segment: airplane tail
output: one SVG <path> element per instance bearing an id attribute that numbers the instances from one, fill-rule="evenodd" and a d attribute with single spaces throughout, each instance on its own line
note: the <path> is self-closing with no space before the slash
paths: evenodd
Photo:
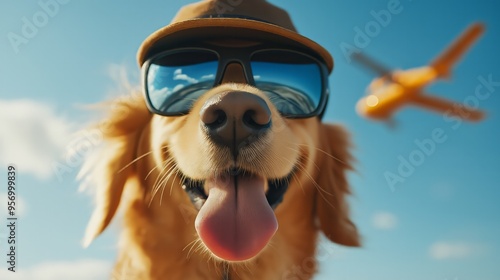
<path id="1" fill-rule="evenodd" d="M 470 122 L 478 122 L 485 118 L 486 114 L 483 111 L 470 108 L 462 104 L 446 100 L 438 97 L 421 94 L 415 95 L 410 104 L 418 106 L 450 116 L 455 116 Z"/>

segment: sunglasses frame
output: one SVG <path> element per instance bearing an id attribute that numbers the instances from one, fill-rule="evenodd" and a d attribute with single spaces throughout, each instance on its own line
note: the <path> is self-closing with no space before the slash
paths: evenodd
<path id="1" fill-rule="evenodd" d="M 309 58 L 317 64 L 319 68 L 321 76 L 321 95 L 315 110 L 307 114 L 287 114 L 280 111 L 280 116 L 292 119 L 308 118 L 317 116 L 322 119 L 328 101 L 329 93 L 329 84 L 328 82 L 329 72 L 325 63 L 321 60 L 310 54 L 301 50 L 292 49 L 284 47 L 274 47 L 264 44 L 260 44 L 256 46 L 248 47 L 231 47 L 210 45 L 206 44 L 191 44 L 185 47 L 177 47 L 157 53 L 146 60 L 142 67 L 142 73 L 143 89 L 145 96 L 147 108 L 153 113 L 164 116 L 182 116 L 189 113 L 191 109 L 181 112 L 169 113 L 158 110 L 154 107 L 150 98 L 148 86 L 148 75 L 150 67 L 158 57 L 189 51 L 201 51 L 213 53 L 218 59 L 217 72 L 212 87 L 220 85 L 224 76 L 226 67 L 231 63 L 239 63 L 242 67 L 247 84 L 256 87 L 252 72 L 251 63 L 251 58 L 257 53 L 269 51 L 285 51 L 299 54 Z"/>

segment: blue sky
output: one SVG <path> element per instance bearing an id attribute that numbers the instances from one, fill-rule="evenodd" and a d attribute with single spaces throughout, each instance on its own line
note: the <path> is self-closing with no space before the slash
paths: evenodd
<path id="1" fill-rule="evenodd" d="M 322 241 L 319 251 L 321 272 L 315 279 L 363 280 L 367 279 L 404 280 L 495 280 L 500 278 L 500 184 L 499 162 L 500 146 L 499 86 L 493 86 L 489 95 L 479 99 L 475 92 L 482 78 L 500 82 L 500 30 L 499 3 L 493 0 L 461 1 L 402 0 L 398 3 L 386 0 L 326 1 L 304 1 L 270 0 L 288 10 L 300 32 L 325 46 L 335 58 L 335 68 L 330 80 L 332 94 L 324 121 L 343 123 L 352 133 L 357 161 L 357 172 L 350 175 L 355 196 L 351 199 L 352 214 L 364 237 L 364 247 L 359 249 L 341 248 Z M 125 69 L 132 84 L 140 80 L 134 56 L 143 38 L 169 22 L 179 7 L 190 2 L 183 0 L 155 1 L 67 1 L 44 17 L 41 2 L 5 0 L 0 5 L 0 164 L 0 185 L 5 186 L 7 165 L 12 162 L 18 167 L 19 201 L 19 273 L 6 273 L 6 262 L 0 262 L 0 279 L 106 279 L 116 254 L 115 241 L 119 226 L 116 222 L 87 249 L 81 248 L 80 243 L 92 206 L 90 197 L 78 192 L 77 173 L 79 161 L 67 162 L 58 155 L 68 151 L 70 133 L 92 118 L 81 105 L 102 101 L 116 94 L 116 80 Z M 341 47 L 346 44 L 355 45 L 357 32 L 374 25 L 376 14 L 393 6 L 398 8 L 388 21 L 373 29 L 360 49 L 391 67 L 403 69 L 427 64 L 470 23 L 478 20 L 486 23 L 486 33 L 454 70 L 452 80 L 439 82 L 429 88 L 429 92 L 461 102 L 475 102 L 488 113 L 488 118 L 479 124 L 458 123 L 445 120 L 442 116 L 408 108 L 394 116 L 399 125 L 394 129 L 359 117 L 353 108 L 373 76 L 347 59 Z M 419 153 L 425 156 L 391 188 L 385 177 L 388 172 L 397 174 L 402 162 Z M 24 30 L 29 36 L 22 43 L 11 44 L 12 34 L 22 35 L 25 21 L 38 20 L 38 29 Z M 429 142 L 435 133 L 441 133 L 440 139 L 427 154 L 416 143 Z M 1 222 L 5 222 L 6 188 L 0 189 Z M 6 234 L 4 225 L 0 229 L 0 253 L 5 256 Z M 55 172 L 53 166 L 66 167 Z"/>

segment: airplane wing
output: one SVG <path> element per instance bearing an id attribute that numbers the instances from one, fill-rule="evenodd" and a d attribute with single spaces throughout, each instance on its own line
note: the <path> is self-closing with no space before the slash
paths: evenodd
<path id="1" fill-rule="evenodd" d="M 380 76 L 384 76 L 390 78 L 391 78 L 392 71 L 391 71 L 383 65 L 366 55 L 361 52 L 356 52 L 351 55 L 351 58 L 355 60 Z"/>
<path id="2" fill-rule="evenodd" d="M 452 67 L 482 34 L 485 29 L 484 25 L 481 23 L 475 23 L 470 26 L 443 52 L 435 59 L 433 61 L 430 66 L 437 70 L 439 78 L 448 78 L 450 75 L 450 71 Z"/>
<path id="3" fill-rule="evenodd" d="M 424 94 L 417 94 L 412 99 L 411 104 L 431 110 L 436 111 L 443 114 L 451 116 L 456 116 L 463 119 L 467 121 L 476 122 L 481 121 L 485 117 L 485 113 L 483 111 L 472 109 L 467 107 L 462 104 L 451 101 L 437 97 Z"/>

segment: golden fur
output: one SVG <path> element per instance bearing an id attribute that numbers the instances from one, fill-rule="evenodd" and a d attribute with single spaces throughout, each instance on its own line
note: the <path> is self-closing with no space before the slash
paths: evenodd
<path id="1" fill-rule="evenodd" d="M 318 118 L 298 119 L 283 119 L 266 97 L 255 88 L 241 84 L 224 84 L 209 91 L 196 102 L 190 114 L 180 117 L 165 117 L 149 113 L 141 94 L 137 93 L 116 100 L 111 106 L 109 115 L 96 127 L 103 135 L 104 147 L 100 153 L 87 161 L 82 172 L 96 187 L 96 207 L 86 232 L 85 242 L 86 246 L 106 228 L 119 208 L 123 215 L 123 227 L 120 238 L 118 259 L 113 272 L 113 279 L 222 279 L 225 274 L 231 279 L 309 279 L 316 271 L 314 259 L 318 235 L 320 230 L 333 242 L 349 246 L 359 246 L 359 238 L 356 228 L 350 220 L 346 200 L 349 190 L 345 172 L 351 169 L 348 135 L 342 127 L 321 123 Z M 268 245 L 259 255 L 246 262 L 229 263 L 212 256 L 197 236 L 194 225 L 197 212 L 181 186 L 181 173 L 192 178 L 206 178 L 210 172 L 227 168 L 227 152 L 213 146 L 199 132 L 199 110 L 205 100 L 216 93 L 229 90 L 245 91 L 263 97 L 272 109 L 272 133 L 241 151 L 245 168 L 259 174 L 274 178 L 286 175 L 295 167 L 297 171 L 291 180 L 283 201 L 275 210 L 279 228 Z"/>

